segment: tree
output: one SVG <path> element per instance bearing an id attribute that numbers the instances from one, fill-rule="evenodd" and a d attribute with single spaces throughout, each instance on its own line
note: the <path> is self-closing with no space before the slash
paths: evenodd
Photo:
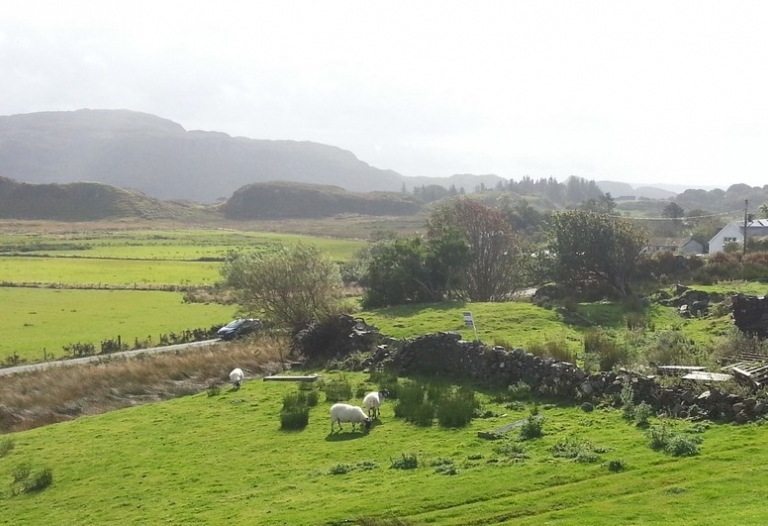
<path id="1" fill-rule="evenodd" d="M 624 295 L 630 292 L 630 281 L 642 249 L 648 243 L 645 233 L 627 221 L 612 219 L 605 215 L 583 210 L 572 210 L 553 215 L 549 234 L 550 240 L 548 248 L 553 265 L 556 280 L 565 283 L 592 280 L 597 280 L 607 283 Z"/>
<path id="2" fill-rule="evenodd" d="M 685 213 L 684 209 L 674 201 L 672 201 L 665 205 L 662 211 L 662 216 L 668 218 L 675 220 L 683 217 Z"/>
<path id="3" fill-rule="evenodd" d="M 261 318 L 277 326 L 296 330 L 313 318 L 322 318 L 337 311 L 342 297 L 342 287 L 338 266 L 314 246 L 299 243 L 291 246 L 280 246 L 275 252 L 230 253 L 221 270 L 225 284 L 233 290 L 237 301 L 244 313 Z"/>
<path id="4" fill-rule="evenodd" d="M 502 213 L 472 198 L 457 198 L 436 208 L 427 221 L 428 239 L 436 239 L 446 236 L 452 231 L 467 243 L 468 251 L 468 260 L 460 288 L 463 296 L 472 301 L 503 301 L 512 293 L 520 289 L 523 283 L 522 244 L 510 225 L 506 222 Z"/>
<path id="5" fill-rule="evenodd" d="M 365 288 L 362 304 L 364 308 L 370 308 L 411 303 L 441 301 L 459 286 L 467 260 L 468 246 L 455 232 L 449 231 L 445 235 L 425 242 L 419 237 L 398 239 L 378 244 L 370 250 L 367 262 L 367 270 L 361 283 Z"/>

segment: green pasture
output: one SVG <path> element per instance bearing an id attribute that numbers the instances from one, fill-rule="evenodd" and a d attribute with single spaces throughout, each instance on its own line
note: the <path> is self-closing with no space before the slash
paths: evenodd
<path id="1" fill-rule="evenodd" d="M 157 343 L 160 334 L 179 333 L 186 329 L 205 328 L 226 323 L 232 319 L 236 307 L 216 304 L 183 303 L 181 293 L 153 291 L 92 290 L 71 290 L 4 287 L 0 289 L 0 309 L 4 315 L 0 317 L 0 362 L 14 353 L 31 362 L 44 361 L 43 349 L 59 358 L 64 356 L 63 346 L 74 343 L 93 343 L 98 351 L 100 342 L 106 339 L 115 339 L 119 334 L 125 343 L 132 345 L 137 337 L 140 341 L 150 337 Z"/>
<path id="2" fill-rule="evenodd" d="M 241 231 L 224 229 L 212 230 L 109 230 L 55 233 L 54 232 L 13 234 L 0 234 L 0 254 L 92 258 L 183 260 L 195 260 L 215 258 L 223 258 L 229 250 L 268 251 L 281 244 L 304 243 L 316 245 L 337 261 L 347 260 L 357 250 L 364 245 L 364 241 L 277 233 Z"/>
<path id="3" fill-rule="evenodd" d="M 464 340 L 475 340 L 475 333 L 472 327 L 465 326 L 462 313 L 468 311 L 472 313 L 478 338 L 485 343 L 502 345 L 508 348 L 527 348 L 532 344 L 543 344 L 549 342 L 564 342 L 570 350 L 579 356 L 583 349 L 583 333 L 590 328 L 597 328 L 619 335 L 627 332 L 628 317 L 632 316 L 620 303 L 584 303 L 576 306 L 576 317 L 590 325 L 577 325 L 566 322 L 561 314 L 554 310 L 541 307 L 529 302 L 475 303 L 458 302 L 434 304 L 401 306 L 362 312 L 356 314 L 385 334 L 397 338 L 412 338 L 432 333 L 450 331 L 459 332 Z M 687 319 L 678 315 L 676 308 L 652 305 L 643 312 L 648 322 L 646 333 L 668 330 L 679 330 L 698 343 L 710 346 L 733 329 L 733 319 L 729 316 Z"/>
<path id="4" fill-rule="evenodd" d="M 330 434 L 329 403 L 321 396 L 319 405 L 310 410 L 309 425 L 303 431 L 281 432 L 279 416 L 283 396 L 297 389 L 296 384 L 248 380 L 239 392 L 226 388 L 213 397 L 203 393 L 166 402 L 130 408 L 0 437 L 16 445 L 0 461 L 0 524 L 50 525 L 119 524 L 337 525 L 352 524 L 361 517 L 395 516 L 414 525 L 436 524 L 454 526 L 497 524 L 615 525 L 619 524 L 758 525 L 765 524 L 763 496 L 768 492 L 763 459 L 768 461 L 765 426 L 703 425 L 697 429 L 687 421 L 672 423 L 679 433 L 693 432 L 703 439 L 698 456 L 675 457 L 651 449 L 644 430 L 623 419 L 620 410 L 600 408 L 587 414 L 576 405 L 540 405 L 544 437 L 520 442 L 514 430 L 505 440 L 489 441 L 477 437 L 477 433 L 526 418 L 532 407 L 523 403 L 510 410 L 480 391 L 483 408 L 496 416 L 473 420 L 467 428 L 418 427 L 394 418 L 393 401 L 383 404 L 381 417 L 369 434 L 352 433 L 348 423 L 341 433 Z M 24 464 L 34 473 L 44 468 L 52 468 L 53 484 L 39 493 L 9 495 L 14 471 Z M 597 454 L 591 463 L 554 456 L 552 447 L 565 441 L 590 447 Z M 414 453 L 420 464 L 413 470 L 392 469 L 392 462 Z M 354 387 L 367 378 L 360 373 L 346 375 Z M 607 466 L 620 461 L 624 469 L 613 472 Z M 455 466 L 455 474 L 444 474 L 440 466 Z"/>
<path id="5" fill-rule="evenodd" d="M 157 260 L 42 258 L 27 257 L 0 257 L 0 281 L 11 283 L 37 283 L 70 286 L 108 287 L 115 286 L 144 288 L 151 287 L 212 285 L 221 279 L 220 270 L 222 262 L 204 262 Z"/>

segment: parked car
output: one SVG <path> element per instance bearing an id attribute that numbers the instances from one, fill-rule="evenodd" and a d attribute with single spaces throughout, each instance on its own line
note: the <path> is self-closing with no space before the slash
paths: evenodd
<path id="1" fill-rule="evenodd" d="M 217 331 L 218 337 L 223 340 L 232 340 L 255 332 L 263 327 L 261 320 L 253 318 L 239 318 L 232 321 Z"/>

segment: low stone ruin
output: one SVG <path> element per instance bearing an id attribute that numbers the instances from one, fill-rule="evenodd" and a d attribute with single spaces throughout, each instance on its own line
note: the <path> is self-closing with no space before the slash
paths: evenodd
<path id="1" fill-rule="evenodd" d="M 344 320 L 339 326 L 345 328 L 344 333 L 328 340 L 336 342 L 335 363 L 339 363 L 340 352 L 363 352 L 368 354 L 366 359 L 355 363 L 355 369 L 389 368 L 401 376 L 421 375 L 458 380 L 470 380 L 490 388 L 504 388 L 522 381 L 529 385 L 534 392 L 577 402 L 591 402 L 606 397 L 618 397 L 625 385 L 631 385 L 635 403 L 646 402 L 656 409 L 676 416 L 739 422 L 755 421 L 768 413 L 766 401 L 756 395 L 746 396 L 728 393 L 721 389 L 712 387 L 703 392 L 694 384 L 681 381 L 676 385 L 667 387 L 658 382 L 656 377 L 630 372 L 604 372 L 588 374 L 574 364 L 537 356 L 520 349 L 509 350 L 499 346 L 489 347 L 478 341 L 464 341 L 458 332 L 443 332 L 410 339 L 398 340 L 381 336 L 376 328 L 353 318 Z"/>
<path id="2" fill-rule="evenodd" d="M 742 332 L 762 338 L 768 337 L 768 299 L 765 297 L 750 296 L 742 294 L 737 294 L 732 298 L 734 323 Z"/>

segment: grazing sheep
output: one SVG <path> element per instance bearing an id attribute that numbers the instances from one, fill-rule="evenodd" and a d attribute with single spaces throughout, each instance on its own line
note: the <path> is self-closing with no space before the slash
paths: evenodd
<path id="1" fill-rule="evenodd" d="M 385 388 L 384 390 L 372 392 L 368 393 L 364 398 L 363 403 L 366 408 L 367 408 L 369 417 L 376 418 L 380 415 L 380 406 L 383 402 L 385 398 L 389 397 L 389 393 Z"/>
<path id="2" fill-rule="evenodd" d="M 231 381 L 238 390 L 244 377 L 243 369 L 238 368 L 234 368 L 230 373 L 229 377 Z"/>
<path id="3" fill-rule="evenodd" d="M 360 407 L 342 403 L 337 403 L 332 406 L 330 410 L 331 418 L 331 432 L 334 433 L 334 424 L 338 422 L 340 431 L 342 428 L 342 422 L 351 422 L 353 433 L 358 423 L 367 430 L 370 430 L 371 420 Z"/>

